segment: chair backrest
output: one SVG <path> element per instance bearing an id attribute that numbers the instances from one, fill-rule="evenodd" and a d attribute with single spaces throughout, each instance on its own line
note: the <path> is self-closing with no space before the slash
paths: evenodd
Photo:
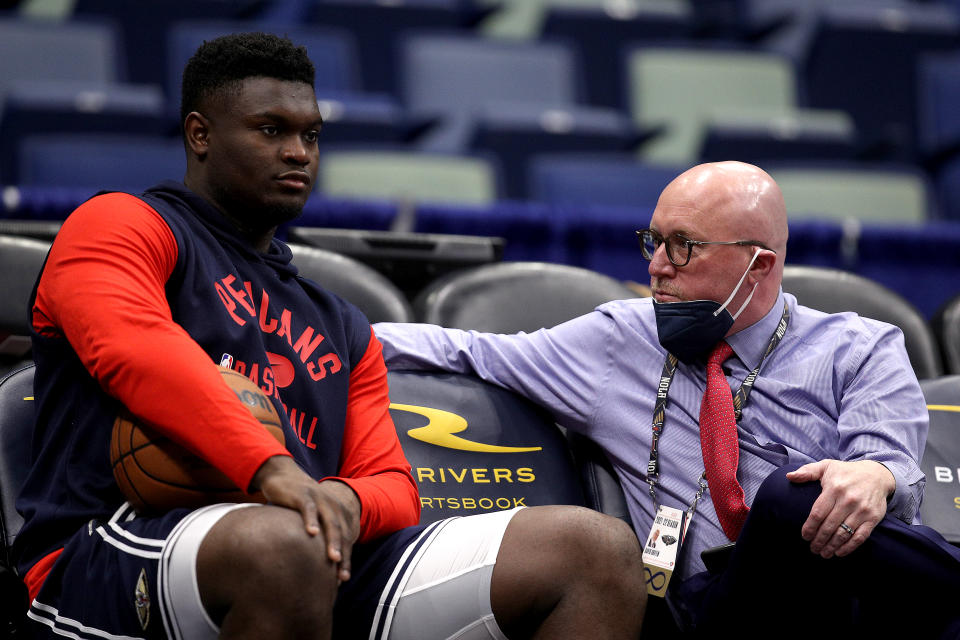
<path id="1" fill-rule="evenodd" d="M 960 294 L 946 301 L 936 312 L 931 320 L 931 326 L 936 339 L 940 347 L 946 373 L 953 374 L 960 374 Z"/>
<path id="2" fill-rule="evenodd" d="M 124 79 L 119 65 L 121 59 L 117 36 L 114 29 L 105 22 L 55 22 L 0 18 L 0 95 L 10 83 L 25 80 L 40 80 L 85 81 L 107 83 Z"/>
<path id="3" fill-rule="evenodd" d="M 414 311 L 420 321 L 449 327 L 499 333 L 529 332 L 556 325 L 591 311 L 598 305 L 612 300 L 637 297 L 636 293 L 624 284 L 604 274 L 574 266 L 537 262 L 503 262 L 471 268 L 442 277 L 424 289 L 414 301 Z"/>
<path id="4" fill-rule="evenodd" d="M 921 459 L 921 468 L 927 477 L 920 513 L 923 523 L 935 529 L 951 543 L 960 545 L 960 463 L 960 375 L 952 375 L 920 381 L 927 404 L 930 418 L 930 428 L 924 452 Z"/>
<path id="5" fill-rule="evenodd" d="M 916 167 L 902 166 L 874 167 L 850 165 L 822 165 L 818 166 L 770 167 L 768 171 L 781 188 L 791 220 L 817 218 L 841 221 L 850 218 L 872 223 L 923 223 L 936 215 L 932 205 L 930 179 Z"/>
<path id="6" fill-rule="evenodd" d="M 497 200 L 499 191 L 496 167 L 485 158 L 451 155 L 418 153 L 410 151 L 342 151 L 326 151 L 320 157 L 318 191 L 330 197 L 377 199 L 406 202 L 435 202 L 478 205 L 491 204 Z"/>
<path id="7" fill-rule="evenodd" d="M 799 265 L 785 265 L 782 286 L 784 291 L 794 294 L 800 304 L 829 313 L 852 311 L 866 317 L 896 325 L 903 331 L 907 352 L 917 377 L 922 379 L 936 377 L 942 373 L 936 342 L 931 329 L 925 319 L 911 303 L 894 291 L 879 283 L 856 274 L 833 268 Z"/>
<path id="8" fill-rule="evenodd" d="M 182 180 L 186 170 L 186 158 L 183 143 L 179 137 L 118 135 L 114 134 L 51 134 L 25 137 L 20 148 L 20 172 L 21 184 L 29 185 L 89 188 L 94 190 L 107 189 L 142 191 L 165 179 Z"/>
<path id="9" fill-rule="evenodd" d="M 32 238 L 9 235 L 0 235 L 0 310 L 0 333 L 5 332 L 12 334 L 25 336 L 30 334 L 29 307 L 29 300 L 31 292 L 52 243 Z"/>
<path id="10" fill-rule="evenodd" d="M 642 126 L 666 125 L 664 133 L 643 145 L 640 152 L 645 160 L 662 164 L 689 164 L 697 159 L 705 123 L 712 114 L 733 110 L 764 118 L 787 115 L 793 111 L 797 103 L 795 70 L 791 61 L 779 55 L 753 51 L 644 47 L 628 52 L 626 69 L 631 112 L 635 120 Z"/>
<path id="11" fill-rule="evenodd" d="M 383 321 L 398 322 L 410 322 L 414 318 L 411 307 L 401 290 L 383 275 L 372 268 L 352 258 L 331 251 L 294 243 L 289 243 L 293 256 L 293 263 L 303 276 L 315 281 L 326 289 L 351 302 L 366 314 L 371 323 Z"/>
<path id="12" fill-rule="evenodd" d="M 166 103 L 162 90 L 156 85 L 106 84 L 98 82 L 54 80 L 36 80 L 14 83 L 2 98 L 0 106 L 0 184 L 19 184 L 17 156 L 22 140 L 26 137 L 39 134 L 120 133 L 131 135 L 160 135 L 171 127 L 167 119 Z"/>
<path id="13" fill-rule="evenodd" d="M 23 524 L 23 519 L 15 508 L 15 500 L 25 480 L 30 467 L 32 437 L 34 421 L 33 383 L 34 367 L 30 365 L 14 372 L 0 380 L 0 525 L 5 550 L 9 548 Z"/>
<path id="14" fill-rule="evenodd" d="M 653 210 L 662 191 L 686 167 L 661 167 L 640 163 L 634 155 L 545 154 L 532 158 L 528 172 L 530 198 L 543 202 L 560 205 L 599 205 L 643 208 Z"/>
<path id="15" fill-rule="evenodd" d="M 498 42 L 476 37 L 424 34 L 408 35 L 403 41 L 401 53 L 403 89 L 402 94 L 408 108 L 421 111 L 456 112 L 473 111 L 487 101 L 505 101 L 559 106 L 576 103 L 578 98 L 577 71 L 573 50 L 559 43 Z"/>
<path id="16" fill-rule="evenodd" d="M 421 524 L 456 515 L 468 515 L 507 509 L 523 505 L 569 504 L 584 505 L 583 494 L 566 441 L 549 414 L 522 397 L 468 375 L 401 371 L 391 371 L 388 375 L 392 415 L 403 448 L 419 486 L 422 510 Z"/>

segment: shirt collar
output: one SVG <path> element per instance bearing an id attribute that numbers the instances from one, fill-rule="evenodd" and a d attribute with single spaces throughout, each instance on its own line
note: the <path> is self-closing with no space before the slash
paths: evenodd
<path id="1" fill-rule="evenodd" d="M 781 288 L 774 304 L 765 316 L 755 323 L 727 337 L 726 341 L 732 348 L 737 357 L 745 364 L 748 370 L 752 370 L 759 366 L 769 343 L 771 337 L 779 324 L 786 302 Z"/>

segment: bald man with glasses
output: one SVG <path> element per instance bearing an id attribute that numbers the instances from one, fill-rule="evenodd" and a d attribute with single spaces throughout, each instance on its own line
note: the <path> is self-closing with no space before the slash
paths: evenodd
<path id="1" fill-rule="evenodd" d="M 643 257 L 647 258 L 652 298 L 608 302 L 586 316 L 529 334 L 495 335 L 422 325 L 376 324 L 388 367 L 468 372 L 526 396 L 550 410 L 559 423 L 594 440 L 608 455 L 623 487 L 637 536 L 648 543 L 644 554 L 649 593 L 666 599 L 677 625 L 700 636 L 795 637 L 826 633 L 829 637 L 888 637 L 901 632 L 924 638 L 959 637 L 960 553 L 917 519 L 925 478 L 919 466 L 928 428 L 926 405 L 898 328 L 852 314 L 825 314 L 802 306 L 781 288 L 788 233 L 785 203 L 776 182 L 759 167 L 737 162 L 702 164 L 681 174 L 663 190 L 648 227 L 637 232 Z M 678 548 L 672 572 L 656 570 L 667 538 Z M 910 594 L 922 585 L 924 597 L 918 605 Z M 909 612 L 900 604 L 910 596 Z"/>

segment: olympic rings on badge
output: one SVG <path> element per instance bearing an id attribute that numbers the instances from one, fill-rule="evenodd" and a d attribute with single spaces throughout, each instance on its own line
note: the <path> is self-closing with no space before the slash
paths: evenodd
<path id="1" fill-rule="evenodd" d="M 654 574 L 649 568 L 645 566 L 644 569 L 646 584 L 651 586 L 655 591 L 659 591 L 664 588 L 667 579 L 665 571 L 659 571 Z M 658 578 L 660 582 L 657 582 Z"/>

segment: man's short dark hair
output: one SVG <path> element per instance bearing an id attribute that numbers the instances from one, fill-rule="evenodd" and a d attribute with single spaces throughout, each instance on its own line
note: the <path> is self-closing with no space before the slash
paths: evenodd
<path id="1" fill-rule="evenodd" d="M 237 89 L 240 82 L 249 77 L 265 77 L 305 83 L 313 87 L 315 70 L 304 47 L 295 45 L 288 39 L 265 33 L 242 33 L 224 36 L 204 42 L 186 64 L 182 78 L 180 120 L 181 126 L 189 112 L 200 110 L 200 106 L 209 99 L 221 97 Z"/>

